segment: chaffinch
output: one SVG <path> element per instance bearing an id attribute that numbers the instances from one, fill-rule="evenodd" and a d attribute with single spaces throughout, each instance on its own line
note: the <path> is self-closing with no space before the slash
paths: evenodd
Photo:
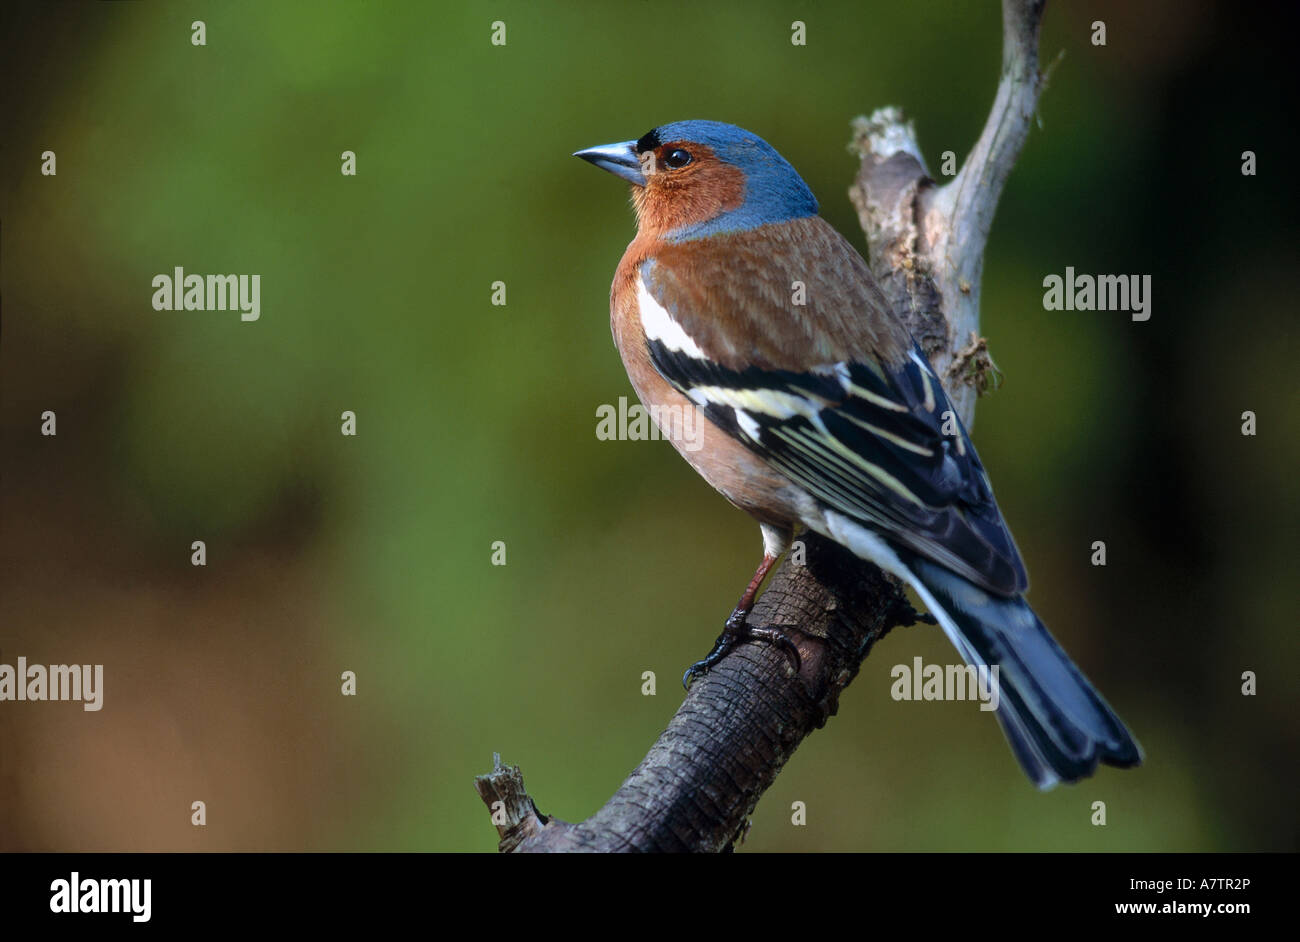
<path id="1" fill-rule="evenodd" d="M 968 665 L 999 668 L 999 721 L 1021 766 L 1040 789 L 1090 776 L 1099 762 L 1126 768 L 1141 762 L 1141 750 L 1123 724 L 1049 634 L 1023 597 L 1028 583 L 1023 562 L 997 506 L 984 468 L 928 360 L 888 305 L 862 256 L 818 214 L 818 201 L 793 167 L 764 140 L 736 126 L 710 121 L 688 121 L 662 125 L 636 140 L 579 151 L 575 155 L 630 182 L 639 230 L 616 269 L 610 296 L 613 336 L 637 395 L 690 465 L 729 501 L 758 520 L 763 540 L 762 562 L 709 656 L 688 670 L 685 681 L 709 669 L 739 641 L 754 637 L 794 648 L 778 631 L 749 627 L 745 620 L 766 574 L 802 525 L 902 579 L 916 591 Z M 703 413 L 696 441 L 685 441 L 689 424 L 663 421 L 694 408 Z"/>

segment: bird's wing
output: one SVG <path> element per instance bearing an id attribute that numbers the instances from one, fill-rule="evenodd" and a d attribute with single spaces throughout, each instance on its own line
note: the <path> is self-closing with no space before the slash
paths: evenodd
<path id="1" fill-rule="evenodd" d="M 702 408 L 709 419 L 825 505 L 999 594 L 1014 596 L 1028 587 L 1023 563 L 998 509 L 979 457 L 924 355 L 886 306 L 861 257 L 819 218 L 799 221 L 804 234 L 754 232 L 725 236 L 725 244 L 659 253 L 641 266 L 641 310 L 651 362 L 667 381 Z M 817 253 L 783 250 L 790 239 L 802 250 L 813 237 L 822 242 Z M 804 305 L 792 302 L 792 281 L 805 285 Z M 829 299 L 835 311 L 819 310 Z"/>

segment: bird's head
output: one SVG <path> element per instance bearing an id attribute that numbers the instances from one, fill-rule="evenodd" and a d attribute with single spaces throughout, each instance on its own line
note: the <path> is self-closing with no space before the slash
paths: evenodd
<path id="1" fill-rule="evenodd" d="M 662 125 L 635 140 L 581 150 L 574 155 L 633 183 L 633 200 L 641 233 L 677 242 L 816 215 L 819 206 L 802 178 L 778 152 L 758 136 L 733 125 L 713 121 L 693 120 Z"/>

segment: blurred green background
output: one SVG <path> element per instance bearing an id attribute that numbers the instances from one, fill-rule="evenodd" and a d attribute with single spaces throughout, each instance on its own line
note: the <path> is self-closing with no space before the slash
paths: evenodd
<path id="1" fill-rule="evenodd" d="M 987 114 L 999 72 L 1001 23 L 994 3 L 541 3 L 488 4 L 5 4 L 0 213 L 0 662 L 105 664 L 105 705 L 0 703 L 0 848 L 26 850 L 334 849 L 494 851 L 497 837 L 471 783 L 497 752 L 520 766 L 542 811 L 575 821 L 595 811 L 633 768 L 680 703 L 679 673 L 707 650 L 756 561 L 758 529 L 702 483 L 666 443 L 597 441 L 595 407 L 632 394 L 608 332 L 608 282 L 634 226 L 624 186 L 568 154 L 686 117 L 726 120 L 759 132 L 801 170 L 833 225 L 863 245 L 846 192 L 856 167 L 845 148 L 852 116 L 897 103 L 914 119 L 933 172 L 946 149 L 964 158 Z M 1148 764 L 1041 795 L 1024 780 L 992 719 L 968 703 L 895 703 L 888 695 L 893 664 L 955 659 L 937 628 L 898 629 L 874 650 L 831 723 L 803 745 L 755 812 L 745 850 L 1294 850 L 1297 704 L 1294 109 L 1272 72 L 1287 52 L 1232 3 L 1049 4 L 1041 52 L 1045 63 L 1064 52 L 993 226 L 983 286 L 983 326 L 1006 384 L 979 404 L 974 436 L 1031 571 L 1033 605 L 1144 743 Z M 1139 325 L 1121 313 L 1043 311 L 1042 278 L 1065 270 L 1153 275 L 1153 318 Z M 261 274 L 263 315 L 153 311 L 151 277 L 172 271 Z M 1259 672 L 1259 695 L 1240 696 L 1242 671 Z M 341 671 L 357 672 L 358 696 L 339 696 Z M 38 434 L 45 409 L 57 411 L 58 437 Z M 207 827 L 189 825 L 192 801 L 207 802 Z M 358 176 L 340 175 L 341 151 L 356 151 Z M 341 411 L 356 411 L 358 436 L 340 435 Z M 58 176 L 40 175 L 42 151 L 56 151 Z M 207 541 L 207 567 L 188 562 L 195 539 Z M 1239 433 L 1245 409 L 1258 413 L 1259 435 Z M 1108 544 L 1106 568 L 1088 563 L 1096 539 Z M 791 45 L 791 21 L 807 23 L 807 47 Z M 207 46 L 190 45 L 192 20 L 206 22 Z M 789 823 L 794 800 L 808 804 L 807 827 Z M 1107 22 L 1107 46 L 1089 44 L 1095 19 Z M 1246 149 L 1258 153 L 1258 176 L 1239 172 Z M 494 540 L 506 541 L 507 566 L 489 564 Z M 657 672 L 658 695 L 641 696 L 644 670 Z M 492 21 L 507 23 L 506 46 L 489 43 Z M 1108 805 L 1107 827 L 1089 823 L 1096 800 Z M 507 306 L 489 303 L 495 280 L 507 283 Z"/>

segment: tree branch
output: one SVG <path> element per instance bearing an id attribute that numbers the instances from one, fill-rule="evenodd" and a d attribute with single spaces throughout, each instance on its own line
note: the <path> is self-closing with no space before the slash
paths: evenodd
<path id="1" fill-rule="evenodd" d="M 497 756 L 494 771 L 475 780 L 479 794 L 492 812 L 502 851 L 722 851 L 742 839 L 749 815 L 802 739 L 836 713 L 840 692 L 851 682 L 872 645 L 893 627 L 916 620 L 898 582 L 831 541 L 806 533 L 803 566 L 787 557 L 749 617 L 752 624 L 780 628 L 800 648 L 800 672 L 780 649 L 764 644 L 743 644 L 693 685 L 678 712 L 647 755 L 604 807 L 585 821 L 572 824 L 542 815 L 526 792 L 518 767 L 503 767 Z M 985 247 L 1000 193 L 1025 141 L 1042 85 L 1037 53 L 1038 33 L 1045 0 L 1003 0 L 1003 64 L 997 95 L 980 138 L 956 178 L 941 188 L 928 175 L 914 131 L 897 108 L 884 108 L 853 122 L 853 148 L 862 162 L 850 194 L 867 239 L 871 267 L 891 303 L 931 359 L 967 427 L 973 420 L 975 400 L 997 374 L 979 332 L 979 285 Z"/>
<path id="2" fill-rule="evenodd" d="M 996 382 L 997 373 L 979 331 L 980 284 L 985 248 L 1000 194 L 1027 137 L 1044 81 L 1038 67 L 1038 32 L 1046 0 L 1003 0 L 1003 45 L 1002 72 L 994 103 L 979 139 L 955 179 L 939 188 L 929 176 L 913 129 L 897 108 L 883 108 L 853 122 L 853 148 L 862 164 L 850 195 L 867 238 L 872 269 L 892 303 L 935 366 L 964 424 L 973 425 L 975 398 Z"/>
<path id="3" fill-rule="evenodd" d="M 807 535 L 804 566 L 785 564 L 752 611 L 751 623 L 782 628 L 800 649 L 801 671 L 795 676 L 791 659 L 778 648 L 763 644 L 743 644 L 694 684 L 667 729 L 610 801 L 587 821 L 572 824 L 541 816 L 527 797 L 517 768 L 498 768 L 475 782 L 485 803 L 505 802 L 495 809 L 502 850 L 551 851 L 719 851 L 731 846 L 758 800 L 805 736 L 836 712 L 839 693 L 852 680 L 871 645 L 897 623 L 910 623 L 912 612 L 896 581 L 831 541 Z"/>

